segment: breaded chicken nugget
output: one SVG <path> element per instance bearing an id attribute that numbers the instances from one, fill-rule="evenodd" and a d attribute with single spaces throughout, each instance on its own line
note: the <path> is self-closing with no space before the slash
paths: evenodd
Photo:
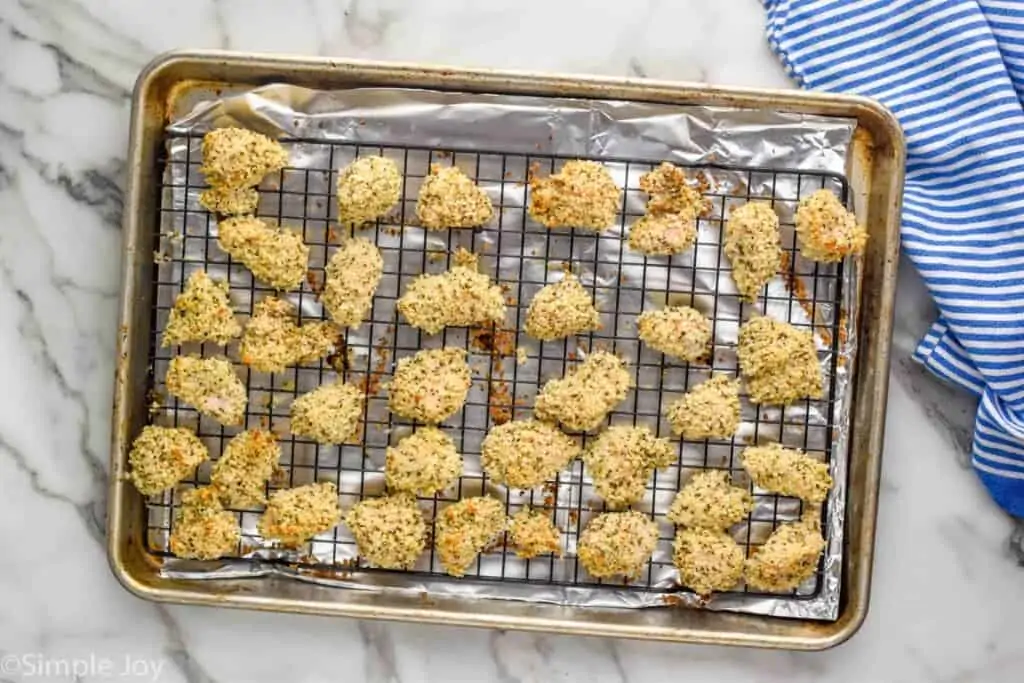
<path id="1" fill-rule="evenodd" d="M 839 200 L 830 190 L 821 189 L 801 201 L 795 215 L 796 234 L 802 256 L 808 259 L 825 262 L 839 262 L 848 255 L 863 253 L 868 236 L 864 227 L 857 224 L 856 216 L 845 208 Z"/>
<path id="2" fill-rule="evenodd" d="M 567 273 L 562 281 L 544 286 L 530 302 L 526 317 L 525 330 L 528 335 L 542 341 L 558 339 L 599 329 L 601 324 L 600 315 L 595 306 L 592 297 L 573 274 Z"/>
<path id="3" fill-rule="evenodd" d="M 133 442 L 128 457 L 131 466 L 130 479 L 140 493 L 147 496 L 154 495 L 172 487 L 189 475 L 199 465 L 208 459 L 209 455 L 206 447 L 192 431 L 183 427 L 166 427 L 147 424 Z"/>
<path id="4" fill-rule="evenodd" d="M 679 531 L 674 542 L 673 562 L 680 574 L 680 582 L 700 595 L 707 595 L 714 591 L 724 591 L 733 588 L 739 581 L 743 573 L 745 556 L 743 550 L 730 535 L 720 530 L 699 528 L 687 528 Z"/>
<path id="5" fill-rule="evenodd" d="M 825 543 L 817 524 L 809 520 L 780 525 L 746 563 L 745 574 L 747 585 L 757 590 L 776 592 L 787 591 L 797 587 L 805 580 L 814 575 Z"/>
<path id="6" fill-rule="evenodd" d="M 631 376 L 624 362 L 613 354 L 601 350 L 592 353 L 581 363 L 567 372 L 563 378 L 548 381 L 536 399 L 534 412 L 541 420 L 561 423 L 567 430 L 584 431 L 598 427 L 614 407 L 625 399 L 631 384 Z"/>
<path id="7" fill-rule="evenodd" d="M 672 306 L 659 310 L 646 311 L 637 316 L 638 337 L 650 347 L 667 355 L 677 357 L 690 362 L 706 359 L 711 349 L 712 331 L 711 322 L 696 309 L 686 306 Z"/>
<path id="8" fill-rule="evenodd" d="M 461 500 L 447 507 L 440 512 L 436 523 L 436 535 L 435 542 L 440 562 L 447 573 L 453 576 L 460 577 L 464 575 L 477 556 L 500 536 L 505 531 L 508 521 L 503 503 L 488 496 L 480 496 Z"/>
<path id="9" fill-rule="evenodd" d="M 788 324 L 766 317 L 758 317 L 750 320 L 740 328 L 737 352 L 739 363 L 751 402 L 755 403 L 787 405 L 801 398 L 820 398 L 822 394 L 821 372 L 811 331 L 801 331 Z"/>
<path id="10" fill-rule="evenodd" d="M 211 474 L 211 485 L 217 492 L 224 504 L 230 507 L 253 507 L 265 503 L 265 485 L 278 469 L 281 451 L 276 438 L 272 432 L 261 429 L 251 429 L 238 434 L 229 441 L 222 455 L 214 465 Z"/>
<path id="11" fill-rule="evenodd" d="M 622 508 L 640 499 L 655 469 L 666 467 L 675 462 L 677 455 L 675 450 L 667 439 L 656 438 L 647 427 L 639 426 L 614 425 L 608 428 L 589 444 L 582 457 L 594 482 L 595 490 L 611 509 Z"/>
<path id="12" fill-rule="evenodd" d="M 681 253 L 691 248 L 697 236 L 697 218 L 704 208 L 704 201 L 700 193 L 688 185 L 684 171 L 672 164 L 664 161 L 658 168 L 641 176 L 640 186 L 649 196 L 645 215 L 629 229 L 629 246 L 638 252 L 649 255 L 669 255 Z"/>
<path id="13" fill-rule="evenodd" d="M 780 245 L 779 218 L 769 204 L 761 202 L 749 202 L 730 211 L 729 217 L 725 225 L 724 250 L 732 266 L 732 277 L 742 298 L 747 301 L 755 301 L 761 289 L 779 270 L 782 253 Z"/>
<path id="14" fill-rule="evenodd" d="M 502 289 L 477 269 L 477 257 L 459 247 L 454 256 L 455 263 L 450 270 L 442 274 L 425 274 L 418 277 L 412 282 L 397 303 L 397 309 L 413 327 L 419 328 L 429 334 L 435 334 L 447 326 L 472 326 L 503 322 L 505 315 L 505 302 Z"/>
<path id="15" fill-rule="evenodd" d="M 778 443 L 771 443 L 759 446 L 752 446 L 745 449 L 742 455 L 743 466 L 757 486 L 771 492 L 797 497 L 813 504 L 818 504 L 825 500 L 833 484 L 828 465 L 813 459 L 805 454 L 802 450 L 785 448 Z"/>
<path id="16" fill-rule="evenodd" d="M 470 228 L 485 225 L 492 217 L 494 212 L 492 204 L 486 193 L 478 187 L 458 167 L 442 167 L 436 164 L 431 166 L 430 173 L 423 181 L 417 201 L 416 213 L 421 225 L 428 230 L 438 230 L 452 228 Z"/>
<path id="17" fill-rule="evenodd" d="M 390 569 L 411 569 L 426 546 L 427 526 L 414 495 L 400 494 L 364 500 L 354 505 L 345 517 L 344 521 L 351 531 L 356 541 L 359 553 L 373 566 Z"/>
<path id="18" fill-rule="evenodd" d="M 162 343 L 164 347 L 177 344 L 212 341 L 222 345 L 241 334 L 241 327 L 235 318 L 228 298 L 228 286 L 226 282 L 213 280 L 202 270 L 196 270 L 190 275 L 184 290 L 176 297 L 163 334 Z"/>
<path id="19" fill-rule="evenodd" d="M 340 343 L 339 333 L 332 324 L 321 322 L 308 322 L 301 326 L 294 323 L 295 307 L 287 301 L 273 297 L 266 297 L 254 306 L 253 314 L 246 326 L 240 345 L 241 361 L 259 372 L 279 372 L 291 365 L 313 362 L 326 355 Z"/>
<path id="20" fill-rule="evenodd" d="M 373 298 L 382 277 L 384 263 L 379 249 L 368 240 L 357 238 L 346 241 L 343 246 L 333 253 L 326 267 L 324 287 L 321 296 L 321 301 L 333 321 L 341 327 L 358 328 L 372 310 Z"/>
<path id="21" fill-rule="evenodd" d="M 337 183 L 337 197 L 340 223 L 360 225 L 384 216 L 395 206 L 401 197 L 402 177 L 396 165 L 392 160 L 379 156 L 369 156 L 356 159 L 339 172 Z"/>
<path id="22" fill-rule="evenodd" d="M 596 578 L 606 578 L 620 575 L 630 579 L 637 579 L 655 550 L 659 535 L 657 524 L 644 514 L 631 510 L 600 514 L 591 520 L 580 536 L 577 548 L 578 559 L 590 575 Z"/>
<path id="23" fill-rule="evenodd" d="M 509 526 L 509 535 L 518 557 L 527 559 L 550 553 L 561 556 L 561 533 L 552 521 L 549 515 L 537 510 L 529 508 L 523 508 L 512 517 Z"/>
<path id="24" fill-rule="evenodd" d="M 621 203 L 621 192 L 608 171 L 602 164 L 592 161 L 574 160 L 566 162 L 560 171 L 545 178 L 532 177 L 529 182 L 531 192 L 528 209 L 529 215 L 539 223 L 549 228 L 561 227 L 586 229 L 599 232 L 613 225 Z"/>
<path id="25" fill-rule="evenodd" d="M 190 490 L 182 494 L 181 505 L 176 515 L 173 529 L 170 539 L 170 550 L 177 557 L 189 559 L 210 560 L 233 554 L 237 549 L 240 538 L 240 525 L 234 513 L 224 510 L 218 496 L 218 492 L 210 486 Z"/>
<path id="26" fill-rule="evenodd" d="M 236 127 L 214 129 L 204 135 L 202 146 L 203 163 L 200 169 L 210 184 L 223 188 L 243 188 L 256 186 L 267 174 L 281 170 L 288 164 L 288 153 L 278 142 L 256 132 Z"/>
<path id="27" fill-rule="evenodd" d="M 735 434 L 740 425 L 741 409 L 739 398 L 739 381 L 731 379 L 724 375 L 717 375 L 693 388 L 682 397 L 669 405 L 666 414 L 674 434 L 690 439 L 729 438 Z"/>
<path id="28" fill-rule="evenodd" d="M 462 348 L 422 349 L 413 356 L 399 360 L 389 387 L 389 409 L 400 416 L 430 424 L 440 423 L 462 408 L 472 383 L 470 368 L 466 362 L 466 352 Z"/>
<path id="29" fill-rule="evenodd" d="M 564 434 L 552 425 L 532 419 L 508 422 L 491 428 L 481 444 L 481 464 L 485 472 L 496 482 L 513 488 L 526 489 L 535 487 L 552 478 L 579 455 L 580 447 L 576 440 Z"/>
<path id="30" fill-rule="evenodd" d="M 341 513 L 338 503 L 338 493 L 335 484 L 331 482 L 320 482 L 278 491 L 272 494 L 266 508 L 258 523 L 259 533 L 266 539 L 277 540 L 286 545 L 294 546 L 302 544 L 317 534 L 328 531 L 338 523 Z"/>
<path id="31" fill-rule="evenodd" d="M 401 439 L 396 446 L 386 448 L 385 479 L 389 492 L 409 492 L 424 496 L 431 496 L 452 486 L 462 473 L 462 459 L 450 437 L 436 427 L 425 427 Z"/>
<path id="32" fill-rule="evenodd" d="M 363 390 L 353 385 L 339 381 L 324 385 L 295 399 L 292 404 L 290 414 L 292 435 L 310 438 L 322 444 L 339 444 L 349 442 L 358 434 L 359 424 L 364 412 L 365 394 Z"/>
<path id="33" fill-rule="evenodd" d="M 746 489 L 731 485 L 728 472 L 722 471 L 703 471 L 694 474 L 683 488 L 676 496 L 667 514 L 667 518 L 675 524 L 690 527 L 699 527 L 713 529 L 724 529 L 745 519 L 753 507 L 753 498 Z"/>
<path id="34" fill-rule="evenodd" d="M 309 248 L 303 241 L 301 236 L 295 232 L 278 227 L 273 227 L 252 215 L 224 219 L 218 225 L 218 246 L 232 257 L 247 266 L 256 278 L 277 289 L 287 291 L 298 288 L 306 278 L 309 253 Z"/>
<path id="35" fill-rule="evenodd" d="M 256 187 L 231 188 L 216 186 L 207 189 L 199 194 L 199 203 L 210 212 L 224 216 L 233 216 L 251 214 L 255 213 L 259 202 L 259 194 Z"/>
<path id="36" fill-rule="evenodd" d="M 200 358 L 196 356 L 178 356 L 170 360 L 165 379 L 166 388 L 171 395 L 192 406 L 200 413 L 208 415 L 224 425 L 236 425 L 242 422 L 247 402 L 246 388 L 237 375 L 230 361 L 224 358 Z"/>

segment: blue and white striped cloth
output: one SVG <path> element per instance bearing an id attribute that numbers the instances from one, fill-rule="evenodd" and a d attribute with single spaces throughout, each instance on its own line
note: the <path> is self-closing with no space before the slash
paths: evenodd
<path id="1" fill-rule="evenodd" d="M 901 121 L 909 146 L 902 230 L 903 248 L 921 273 L 940 310 L 940 317 L 918 348 L 915 357 L 934 372 L 981 397 L 973 442 L 973 466 L 995 500 L 1013 515 L 1024 517 L 1024 106 L 1024 0 L 765 0 L 769 43 L 796 82 L 807 88 L 869 96 L 887 105 Z"/>

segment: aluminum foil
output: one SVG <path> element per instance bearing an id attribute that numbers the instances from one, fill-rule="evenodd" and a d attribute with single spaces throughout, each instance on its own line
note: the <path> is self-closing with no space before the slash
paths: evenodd
<path id="1" fill-rule="evenodd" d="M 457 489 L 421 503 L 428 518 L 457 498 L 487 492 L 508 502 L 510 514 L 526 505 L 551 508 L 565 540 L 565 557 L 521 560 L 502 542 L 481 557 L 473 576 L 458 580 L 443 577 L 437 560 L 425 554 L 414 573 L 360 570 L 351 537 L 343 524 L 298 551 L 278 549 L 258 538 L 258 510 L 239 512 L 245 540 L 244 559 L 200 563 L 168 558 L 162 572 L 176 578 L 203 579 L 277 574 L 355 589 L 635 608 L 677 605 L 788 617 L 836 619 L 839 604 L 848 457 L 849 381 L 854 359 L 857 265 L 849 262 L 838 272 L 796 258 L 788 273 L 769 282 L 768 300 L 740 306 L 720 243 L 721 223 L 729 208 L 758 197 L 773 201 L 783 225 L 783 246 L 793 246 L 792 215 L 798 197 L 822 186 L 840 191 L 855 123 L 851 120 L 724 108 L 438 92 L 412 89 L 358 89 L 325 92 L 275 84 L 244 92 L 210 93 L 169 126 L 158 271 L 156 334 L 161 334 L 169 305 L 195 267 L 230 281 L 233 302 L 242 319 L 265 291 L 215 246 L 216 222 L 198 205 L 200 137 L 182 137 L 231 124 L 304 141 L 288 143 L 292 168 L 262 184 L 259 214 L 302 230 L 312 250 L 310 283 L 288 296 L 305 320 L 323 317 L 314 289 L 337 229 L 333 190 L 336 172 L 358 154 L 385 154 L 407 174 L 401 209 L 368 232 L 384 253 L 386 273 L 374 305 L 373 321 L 348 334 L 345 380 L 365 382 L 370 391 L 363 445 L 326 448 L 282 438 L 284 479 L 273 482 L 275 488 L 322 480 L 338 482 L 343 510 L 364 496 L 382 494 L 384 449 L 411 429 L 387 413 L 384 385 L 396 359 L 423 347 L 452 345 L 469 347 L 476 384 L 464 411 L 444 425 L 465 457 L 465 473 Z M 736 375 L 735 347 L 739 323 L 755 311 L 814 328 L 828 399 L 779 409 L 743 405 L 743 424 L 734 441 L 681 443 L 679 465 L 658 472 L 635 508 L 654 514 L 662 536 L 648 571 L 630 584 L 591 581 L 575 561 L 576 536 L 602 506 L 579 460 L 542 491 L 509 491 L 482 478 L 478 457 L 480 440 L 495 418 L 495 396 L 505 396 L 503 410 L 517 418 L 528 416 L 539 383 L 559 375 L 593 348 L 610 348 L 631 363 L 637 386 L 610 421 L 644 424 L 669 437 L 663 413 L 667 403 L 710 375 L 711 367 L 672 362 L 635 341 L 638 312 L 670 304 L 692 304 L 715 320 L 714 371 Z M 729 468 L 736 484 L 749 484 L 737 457 L 744 444 L 775 439 L 821 457 L 831 440 L 831 471 L 836 484 L 821 513 L 827 543 L 821 575 L 787 596 L 750 595 L 739 590 L 703 599 L 680 587 L 671 560 L 673 529 L 663 516 L 681 483 L 704 467 Z M 568 266 L 594 294 L 603 322 L 601 331 L 572 341 L 539 343 L 519 333 L 505 352 L 494 352 L 469 331 L 453 329 L 429 338 L 395 319 L 394 300 L 415 275 L 446 270 L 457 245 L 480 253 L 481 268 L 510 288 L 509 329 L 520 329 L 529 299 L 545 283 L 559 280 Z M 626 194 L 624 221 L 600 235 L 546 230 L 525 217 L 528 173 L 546 174 L 557 164 L 548 154 L 601 158 Z M 686 166 L 710 194 L 712 210 L 699 221 L 698 245 L 684 256 L 644 258 L 625 247 L 626 230 L 643 212 L 646 196 L 637 189 L 639 176 L 664 159 Z M 500 220 L 482 229 L 429 233 L 411 225 L 419 182 L 430 162 L 459 164 L 499 206 Z M 244 369 L 233 344 L 226 349 L 250 388 L 247 428 L 269 423 L 279 435 L 288 435 L 287 409 L 293 397 L 335 377 L 331 364 L 303 366 L 270 377 Z M 801 502 L 754 489 L 757 503 L 750 522 L 735 527 L 735 538 L 748 549 L 762 543 L 776 523 L 800 517 Z M 215 459 L 236 428 L 226 429 L 165 398 L 153 410 L 154 422 L 194 426 Z M 149 546 L 165 550 L 180 490 L 149 504 Z M 158 349 L 153 362 L 158 396 L 170 351 Z M 202 466 L 191 485 L 208 482 L 209 464 Z M 225 351 L 208 346 L 182 349 L 212 355 Z M 519 365 L 513 346 L 524 348 L 527 361 Z"/>

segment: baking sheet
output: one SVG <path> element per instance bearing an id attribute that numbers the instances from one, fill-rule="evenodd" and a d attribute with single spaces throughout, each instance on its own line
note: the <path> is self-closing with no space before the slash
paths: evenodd
<path id="1" fill-rule="evenodd" d="M 635 362 L 637 388 L 611 421 L 639 421 L 668 436 L 667 424 L 657 418 L 669 401 L 707 376 L 710 368 L 671 363 L 635 342 L 635 316 L 646 308 L 686 302 L 715 317 L 714 370 L 734 373 L 737 324 L 756 308 L 740 305 L 719 248 L 720 222 L 730 207 L 753 197 L 773 198 L 783 224 L 783 246 L 792 246 L 792 213 L 798 196 L 824 184 L 840 192 L 854 125 L 853 121 L 761 111 L 385 89 L 320 92 L 276 84 L 249 92 L 212 97 L 170 127 L 164 195 L 159 283 L 181 283 L 192 268 L 205 266 L 213 275 L 231 279 L 234 305 L 245 312 L 252 301 L 251 276 L 215 248 L 213 220 L 199 207 L 199 135 L 210 127 L 234 124 L 303 140 L 289 145 L 294 170 L 264 183 L 259 212 L 305 230 L 308 243 L 327 245 L 336 209 L 330 193 L 337 170 L 358 153 L 383 153 L 399 161 L 407 176 L 404 210 L 371 232 L 383 251 L 388 272 L 375 303 L 374 322 L 349 335 L 352 374 L 389 373 L 393 360 L 420 346 L 471 345 L 464 330 L 427 338 L 394 320 L 393 299 L 418 272 L 445 270 L 454 246 L 461 244 L 480 252 L 483 269 L 513 287 L 522 307 L 543 283 L 558 280 L 566 261 L 593 292 L 604 323 L 602 332 L 569 345 L 520 340 L 530 360 L 518 368 L 513 357 L 492 359 L 482 351 L 470 362 L 480 370 L 470 405 L 448 429 L 465 455 L 466 472 L 458 491 L 442 497 L 440 504 L 485 490 L 509 502 L 511 513 L 523 504 L 550 505 L 565 536 L 567 556 L 560 560 L 520 561 L 500 546 L 482 558 L 476 578 L 454 580 L 427 575 L 439 568 L 426 556 L 416 574 L 360 570 L 352 564 L 356 551 L 343 526 L 315 541 L 301 554 L 264 547 L 254 530 L 259 511 L 240 512 L 249 558 L 287 560 L 285 564 L 248 561 L 197 563 L 168 558 L 162 572 L 178 578 L 208 578 L 276 573 L 367 590 L 398 590 L 587 605 L 643 607 L 679 604 L 780 616 L 834 619 L 838 609 L 847 454 L 848 378 L 852 368 L 855 266 L 847 263 L 842 273 L 795 259 L 794 288 L 781 277 L 769 284 L 768 314 L 798 324 L 809 324 L 813 315 L 828 400 L 777 410 L 744 406 L 744 424 L 734 442 L 682 443 L 680 466 L 660 471 L 637 508 L 655 514 L 663 535 L 648 573 L 632 585 L 592 583 L 575 564 L 575 536 L 600 506 L 579 461 L 548 490 L 526 495 L 481 480 L 477 455 L 484 431 L 493 419 L 486 405 L 495 375 L 502 374 L 525 405 L 515 408 L 515 417 L 527 417 L 537 383 L 564 372 L 566 354 L 606 347 Z M 672 528 L 662 517 L 681 481 L 704 466 L 730 467 L 737 483 L 746 483 L 737 455 L 746 440 L 779 438 L 820 457 L 830 445 L 830 465 L 837 484 L 824 509 L 824 530 L 828 541 L 822 573 L 791 596 L 773 597 L 732 592 L 703 603 L 689 591 L 677 590 L 671 559 Z M 603 158 L 619 184 L 627 188 L 624 224 L 597 237 L 544 230 L 522 216 L 530 164 L 554 162 L 549 154 Z M 713 199 L 711 213 L 701 220 L 698 246 L 689 255 L 644 259 L 623 246 L 624 229 L 642 213 L 646 197 L 637 190 L 639 175 L 664 159 L 699 169 Z M 409 429 L 386 414 L 383 391 L 369 401 L 365 446 L 323 449 L 283 439 L 286 486 L 327 479 L 338 481 L 344 509 L 361 497 L 382 492 L 383 449 Z M 402 217 L 411 218 L 419 179 L 431 161 L 462 165 L 502 208 L 500 229 L 427 234 L 414 226 L 399 230 Z M 331 378 L 331 369 L 309 367 L 280 378 L 248 373 L 251 410 L 263 405 L 274 430 L 287 435 L 287 403 L 278 405 L 279 394 L 306 391 Z M 748 548 L 762 542 L 777 522 L 800 516 L 798 500 L 759 494 L 752 521 L 736 528 L 736 538 Z M 149 505 L 150 545 L 164 548 L 176 497 L 171 495 Z M 233 432 L 190 416 L 214 457 Z M 322 317 L 310 284 L 291 297 L 305 319 Z M 155 410 L 156 422 L 190 419 L 172 400 Z M 159 285 L 158 304 L 168 307 L 179 287 Z M 329 251 L 313 247 L 311 270 L 321 269 Z M 169 354 L 156 354 L 154 373 L 159 383 Z M 437 512 L 438 500 L 423 501 L 428 517 Z M 208 481 L 207 466 L 192 483 Z M 249 428 L 264 418 L 250 413 Z"/>

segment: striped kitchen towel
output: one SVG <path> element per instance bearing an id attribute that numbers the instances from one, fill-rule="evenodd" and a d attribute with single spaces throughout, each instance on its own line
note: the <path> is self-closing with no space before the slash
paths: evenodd
<path id="1" fill-rule="evenodd" d="M 920 344 L 914 356 L 935 373 L 980 396 L 971 456 L 974 468 L 997 502 L 1015 516 L 1024 517 L 1024 106 L 1024 0 L 766 0 L 768 40 L 792 77 L 806 88 L 871 96 L 891 108 L 902 124 L 909 145 L 902 229 L 903 248 L 921 273 L 940 310 L 940 318 Z"/>

